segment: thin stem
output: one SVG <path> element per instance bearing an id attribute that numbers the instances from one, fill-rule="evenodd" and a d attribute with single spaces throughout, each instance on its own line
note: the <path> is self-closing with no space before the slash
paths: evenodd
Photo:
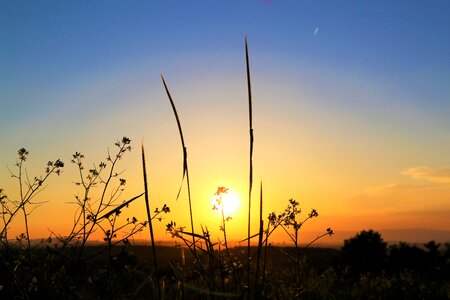
<path id="1" fill-rule="evenodd" d="M 157 262 L 155 245 L 151 214 L 150 211 L 150 205 L 148 191 L 147 175 L 146 171 L 145 154 L 143 142 L 141 146 L 142 152 L 143 176 L 144 181 L 145 197 L 146 209 L 149 226 L 150 231 L 150 235 L 152 250 L 154 264 L 156 281 L 158 294 L 158 299 L 161 299 L 161 290 L 159 282 L 158 267 Z"/>
<path id="2" fill-rule="evenodd" d="M 117 154 L 114 160 L 111 165 L 109 175 L 102 192 L 102 195 L 99 202 L 98 207 L 93 216 L 93 220 L 97 220 L 98 215 L 101 211 L 102 206 L 104 202 L 104 197 L 110 181 L 113 176 L 114 178 L 113 171 L 117 162 L 122 156 L 123 151 L 127 146 L 126 147 L 127 143 L 123 143 L 119 149 Z M 97 222 L 93 221 L 83 240 L 82 247 L 82 249 L 92 232 L 94 227 Z M 93 178 L 97 179 L 99 176 L 100 172 Z M 93 181 L 89 184 L 88 188 L 89 187 L 90 187 Z"/>
<path id="3" fill-rule="evenodd" d="M 256 299 L 259 297 L 258 292 L 260 292 L 258 288 L 258 280 L 260 265 L 260 260 L 262 244 L 263 234 L 263 219 L 262 215 L 263 207 L 262 184 L 262 182 L 261 181 L 260 188 L 260 211 L 259 220 L 260 222 L 258 244 L 257 253 L 256 266 L 255 283 L 255 287 L 254 292 L 255 290 L 254 298 Z"/>
<path id="4" fill-rule="evenodd" d="M 262 286 L 264 289 L 265 283 L 266 267 L 267 259 L 267 255 L 268 241 L 269 235 L 270 223 L 268 223 L 266 233 L 266 237 L 264 243 L 264 258 L 262 271 L 263 273 L 262 282 Z"/>
<path id="5" fill-rule="evenodd" d="M 47 179 L 54 171 L 54 170 L 58 168 L 54 167 L 43 177 L 45 178 L 41 179 L 40 180 L 41 185 L 36 185 L 35 187 L 30 189 L 29 193 L 27 193 L 27 195 L 17 206 L 9 215 L 9 217 L 6 222 L 5 225 L 0 234 L 0 236 L 4 234 L 4 233 L 7 229 L 8 226 L 12 221 L 16 215 L 22 208 L 24 206 L 28 203 L 29 203 L 35 193 L 42 185 Z"/>
<path id="6" fill-rule="evenodd" d="M 224 213 L 224 205 L 223 201 L 222 196 L 220 196 L 221 206 L 222 222 L 224 239 L 224 243 L 226 250 L 227 255 L 232 269 L 232 274 L 235 286 L 236 289 L 237 287 L 237 281 L 234 264 L 233 259 L 229 250 L 227 239 L 226 228 L 226 221 Z"/>
<path id="7" fill-rule="evenodd" d="M 116 164 L 121 158 L 128 147 L 129 139 L 127 143 L 124 138 L 121 145 L 119 141 L 116 145 L 120 147 L 119 148 L 114 160 L 111 160 L 109 154 L 109 149 L 108 152 L 108 157 L 109 161 L 111 161 L 111 165 L 108 177 L 106 181 L 101 180 L 100 175 L 102 168 L 95 174 L 91 178 L 89 183 L 87 186 L 83 184 L 85 188 L 85 197 L 83 201 L 82 211 L 83 215 L 83 238 L 79 254 L 79 259 L 81 259 L 85 245 L 86 245 L 87 241 L 92 233 L 96 224 L 98 224 L 97 219 L 99 215 L 102 211 L 102 205 L 104 205 L 104 201 L 104 197 L 110 181 L 112 177 L 116 177 L 116 175 L 112 174 Z M 98 178 L 105 184 L 102 193 L 97 209 L 94 211 L 90 211 L 91 219 L 91 224 L 88 230 L 86 232 L 86 228 L 89 222 L 86 222 L 86 206 L 88 199 L 88 193 L 91 186 L 95 185 Z M 110 199 L 105 205 L 108 206 L 110 205 L 112 200 Z M 79 168 L 81 168 L 81 163 L 80 158 L 78 158 Z"/>
<path id="8" fill-rule="evenodd" d="M 28 255 L 31 263 L 31 246 L 29 233 L 28 218 L 28 217 L 25 204 L 26 204 L 26 199 L 24 198 L 23 191 L 22 172 L 23 160 L 21 160 L 19 164 L 19 172 L 18 176 L 20 193 L 20 200 L 22 205 L 22 203 L 24 204 L 20 207 L 23 213 L 25 227 L 27 244 L 28 248 Z M 31 190 L 32 188 L 33 187 L 28 188 Z"/>
<path id="9" fill-rule="evenodd" d="M 173 100 L 166 83 L 164 78 L 161 73 L 161 78 L 167 95 L 169 100 L 176 119 L 183 151 L 183 178 L 182 183 L 185 177 L 186 177 L 188 193 L 189 208 L 190 218 L 192 237 L 193 252 L 195 260 L 197 260 L 196 251 L 196 247 L 194 235 L 194 224 L 193 219 L 192 204 L 190 188 L 190 183 L 188 166 L 187 153 L 187 148 L 186 148 L 183 134 L 180 120 Z M 181 185 L 177 196 L 177 200 L 180 193 L 182 185 Z"/>
<path id="10" fill-rule="evenodd" d="M 247 272 L 248 270 L 247 279 L 248 287 L 250 287 L 250 246 L 251 224 L 251 201 L 253 178 L 253 145 L 254 141 L 252 121 L 252 99 L 251 86 L 250 71 L 248 49 L 247 38 L 246 36 L 245 41 L 246 70 L 247 78 L 248 95 L 249 115 L 249 125 L 250 147 L 249 172 L 249 183 L 248 206 L 248 231 L 247 229 L 248 237 L 247 245 L 248 263 L 248 267 Z M 248 294 L 248 298 L 251 296 Z"/>

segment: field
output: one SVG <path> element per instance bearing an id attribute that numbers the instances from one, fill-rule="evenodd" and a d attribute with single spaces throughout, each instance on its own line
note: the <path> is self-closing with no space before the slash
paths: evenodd
<path id="1" fill-rule="evenodd" d="M 161 299 L 231 299 L 248 297 L 252 299 L 438 299 L 447 299 L 450 291 L 449 278 L 449 251 L 434 257 L 437 261 L 431 262 L 430 252 L 423 251 L 422 261 L 416 261 L 417 257 L 405 257 L 404 261 L 393 257 L 394 249 L 385 259 L 382 270 L 354 270 L 348 261 L 343 260 L 342 250 L 327 248 L 311 248 L 305 251 L 299 275 L 287 257 L 296 253 L 294 248 L 270 247 L 267 252 L 266 264 L 266 273 L 260 275 L 259 287 L 253 286 L 249 289 L 242 285 L 233 281 L 230 268 L 218 266 L 214 269 L 209 269 L 207 276 L 193 261 L 186 248 L 165 246 L 156 247 L 159 264 L 157 273 L 153 267 L 151 246 L 118 246 L 110 253 L 79 261 L 76 257 L 77 249 L 69 247 L 63 254 L 49 242 L 46 246 L 35 248 L 32 253 L 32 263 L 20 254 L 20 249 L 12 248 L 8 252 L 2 251 L 2 265 L 0 279 L 2 299 L 155 299 L 159 297 L 156 285 L 157 279 L 160 283 Z M 87 257 L 94 255 L 106 247 L 100 246 L 87 246 L 84 253 Z M 246 257 L 246 248 L 230 248 L 232 257 Z M 257 253 L 257 248 L 252 247 L 252 256 Z M 14 274 L 7 273 L 14 264 Z M 235 272 L 241 272 L 236 265 Z M 14 261 L 4 260 L 15 257 Z M 252 277 L 255 271 L 252 267 Z M 198 258 L 203 261 L 206 257 Z"/>

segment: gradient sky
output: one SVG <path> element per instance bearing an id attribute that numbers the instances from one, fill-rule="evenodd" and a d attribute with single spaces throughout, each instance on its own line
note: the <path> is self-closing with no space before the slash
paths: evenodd
<path id="1" fill-rule="evenodd" d="M 139 145 L 143 139 L 147 150 L 151 199 L 154 206 L 169 205 L 173 210 L 157 228 L 158 239 L 167 239 L 164 229 L 166 221 L 188 226 L 186 192 L 175 202 L 181 178 L 182 154 L 175 120 L 159 77 L 163 72 L 178 108 L 188 149 L 196 226 L 207 225 L 212 230 L 218 227 L 219 219 L 211 210 L 210 198 L 218 186 L 227 186 L 241 196 L 241 209 L 228 226 L 234 240 L 245 237 L 242 227 L 246 223 L 248 176 L 248 119 L 243 38 L 248 35 L 254 98 L 255 151 L 254 155 L 255 183 L 264 185 L 265 214 L 284 209 L 289 198 L 298 199 L 306 212 L 315 207 L 321 215 L 304 230 L 319 231 L 331 226 L 336 232 L 369 229 L 404 229 L 419 228 L 441 230 L 450 228 L 450 1 L 261 1 L 1 1 L 0 6 L 0 140 L 0 185 L 11 198 L 18 194 L 16 184 L 10 177 L 7 168 L 13 169 L 18 148 L 25 147 L 31 154 L 26 166 L 33 176 L 41 173 L 47 160 L 61 159 L 67 164 L 60 178 L 53 178 L 38 199 L 50 201 L 33 213 L 31 223 L 33 237 L 47 236 L 50 229 L 63 234 L 71 223 L 75 207 L 69 204 L 77 190 L 73 183 L 77 175 L 75 166 L 69 163 L 73 152 L 85 153 L 87 163 L 97 163 L 104 159 L 107 149 L 123 136 L 131 138 L 134 150 L 120 163 L 128 182 L 124 200 L 142 192 Z M 143 202 L 123 212 L 143 219 Z M 255 212 L 259 192 L 254 189 Z M 15 223 L 13 230 L 20 232 L 21 224 Z"/>

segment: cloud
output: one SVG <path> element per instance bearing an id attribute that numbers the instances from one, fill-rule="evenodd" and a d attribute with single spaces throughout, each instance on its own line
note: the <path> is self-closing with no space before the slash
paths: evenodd
<path id="1" fill-rule="evenodd" d="M 449 228 L 450 224 L 450 188 L 435 184 L 429 185 L 387 185 L 383 187 L 375 188 L 371 189 L 370 193 L 364 192 L 348 200 L 347 204 L 348 210 L 348 216 L 341 219 L 349 221 L 341 221 L 341 225 L 348 228 L 389 228 L 393 229 L 397 228 L 419 228 L 440 229 Z"/>
<path id="2" fill-rule="evenodd" d="M 408 176 L 415 179 L 422 179 L 434 182 L 443 183 L 450 183 L 450 167 L 444 168 L 434 168 L 423 166 L 418 167 L 413 167 L 402 171 L 401 174 Z"/>
<path id="3" fill-rule="evenodd" d="M 319 27 L 315 27 L 313 35 L 316 36 L 318 33 L 320 29 Z"/>
<path id="4" fill-rule="evenodd" d="M 377 196 L 395 193 L 397 192 L 404 193 L 407 191 L 412 191 L 413 193 L 417 193 L 417 191 L 429 189 L 433 189 L 434 187 L 433 185 L 427 184 L 405 184 L 389 183 L 382 186 L 368 187 L 365 188 L 363 194 L 367 196 Z"/>
<path id="5" fill-rule="evenodd" d="M 348 203 L 353 211 L 360 211 L 380 212 L 387 213 L 387 212 L 416 210 L 440 208 L 445 207 L 449 207 L 450 193 L 450 186 L 446 184 L 434 183 L 408 184 L 401 184 L 391 183 L 382 186 L 374 187 L 368 187 L 355 196 L 348 199 Z"/>
<path id="6" fill-rule="evenodd" d="M 405 175 L 411 178 L 420 180 L 404 183 L 398 183 L 394 182 L 378 186 L 366 187 L 353 197 L 347 199 L 346 205 L 351 213 L 351 224 L 356 228 L 369 226 L 380 228 L 411 228 L 415 226 L 422 228 L 432 228 L 436 229 L 449 228 L 450 224 L 450 168 L 433 168 L 421 166 L 419 167 L 413 167 L 402 171 L 401 174 Z"/>
<path id="7" fill-rule="evenodd" d="M 399 210 L 391 214 L 400 215 L 398 216 L 405 215 L 417 215 L 422 217 L 423 218 L 428 218 L 443 217 L 447 220 L 450 220 L 450 206 L 448 205 L 439 205 L 441 206 L 431 207 L 425 207 L 421 209 Z"/>

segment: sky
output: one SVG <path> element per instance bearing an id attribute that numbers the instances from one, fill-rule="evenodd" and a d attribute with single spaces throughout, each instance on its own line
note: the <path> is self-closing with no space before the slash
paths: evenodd
<path id="1" fill-rule="evenodd" d="M 7 169 L 14 172 L 18 149 L 24 147 L 31 153 L 25 165 L 31 177 L 42 174 L 47 161 L 59 158 L 66 163 L 62 175 L 49 178 L 48 185 L 34 200 L 44 203 L 30 215 L 31 238 L 46 237 L 51 231 L 64 235 L 72 224 L 76 207 L 72 202 L 83 191 L 77 185 L 77 167 L 69 162 L 76 151 L 83 153 L 88 166 L 104 161 L 109 149 L 113 153 L 115 142 L 125 136 L 131 139 L 132 150 L 119 162 L 118 169 L 128 183 L 119 201 L 127 200 L 144 191 L 139 146 L 145 144 L 152 207 L 170 206 L 172 212 L 154 226 L 158 240 L 170 240 L 164 225 L 172 220 L 189 228 L 187 193 L 185 184 L 177 201 L 176 196 L 181 182 L 183 158 L 176 122 L 160 78 L 163 73 L 177 107 L 187 146 L 195 228 L 198 232 L 205 225 L 219 237 L 220 216 L 212 208 L 211 199 L 218 186 L 225 186 L 237 193 L 240 203 L 227 226 L 231 239 L 238 240 L 246 237 L 249 159 L 248 106 L 245 67 L 244 38 L 248 37 L 253 92 L 254 176 L 252 231 L 257 231 L 259 184 L 263 184 L 264 215 L 283 211 L 291 197 L 298 200 L 305 214 L 315 207 L 320 216 L 306 224 L 303 231 L 318 233 L 331 226 L 337 234 L 365 230 L 448 230 L 450 226 L 450 64 L 450 1 L 256 1 L 249 1 L 0 1 L 0 186 L 11 199 L 18 198 L 18 184 Z M 141 200 L 123 211 L 123 215 L 145 220 L 145 205 Z M 19 217 L 9 228 L 15 235 L 23 231 L 23 223 Z M 290 242 L 281 232 L 273 237 L 278 242 Z"/>

